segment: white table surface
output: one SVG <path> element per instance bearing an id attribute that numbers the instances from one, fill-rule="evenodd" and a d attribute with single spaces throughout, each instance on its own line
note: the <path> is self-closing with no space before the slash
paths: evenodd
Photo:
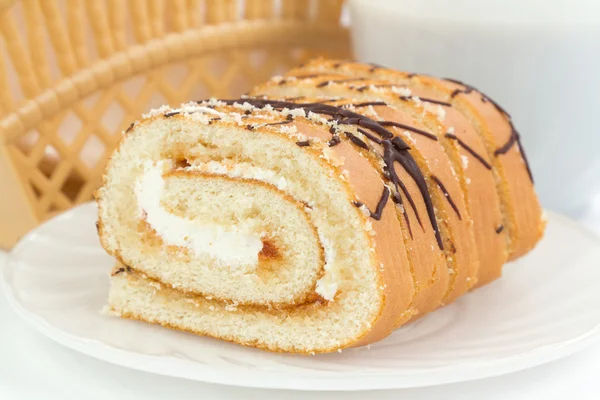
<path id="1" fill-rule="evenodd" d="M 499 377 L 470 382 L 427 388 L 365 392 L 329 393 L 299 392 L 250 389 L 222 386 L 159 376 L 127 369 L 88 357 L 62 347 L 38 333 L 27 325 L 10 309 L 4 296 L 0 295 L 0 400 L 52 399 L 103 400 L 205 399 L 302 399 L 306 398 L 331 400 L 378 399 L 427 400 L 432 399 L 459 400 L 565 400 L 595 400 L 600 398 L 600 342 L 581 352 L 562 360 L 527 370 Z M 597 209 L 585 216 L 585 224 L 600 231 L 600 200 Z"/>

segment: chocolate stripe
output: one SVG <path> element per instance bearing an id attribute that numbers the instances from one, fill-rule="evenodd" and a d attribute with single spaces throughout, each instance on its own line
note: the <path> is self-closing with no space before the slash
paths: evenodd
<path id="1" fill-rule="evenodd" d="M 479 161 L 489 170 L 493 169 L 492 168 L 491 164 L 486 161 L 483 157 L 476 152 L 469 146 L 455 135 L 453 134 L 448 133 L 444 136 L 450 139 L 456 140 L 458 144 L 471 154 L 474 157 Z"/>
<path id="2" fill-rule="evenodd" d="M 452 98 L 461 93 L 469 93 L 476 90 L 481 96 L 481 101 L 485 103 L 488 102 L 492 104 L 497 110 L 499 112 L 504 115 L 507 119 L 511 129 L 511 135 L 506 143 L 494 152 L 495 157 L 496 156 L 507 153 L 516 142 L 519 145 L 521 156 L 525 164 L 527 172 L 532 183 L 534 182 L 533 176 L 527 156 L 521 142 L 520 136 L 513 123 L 512 118 L 509 113 L 490 97 L 473 87 L 455 79 L 444 78 L 444 80 L 463 86 L 467 89 L 462 90 L 458 89 L 452 92 L 451 96 Z"/>
<path id="3" fill-rule="evenodd" d="M 285 120 L 283 121 L 282 121 L 271 123 L 264 124 L 263 126 L 274 126 L 288 124 L 294 121 L 290 120 Z"/>
<path id="4" fill-rule="evenodd" d="M 383 126 L 392 126 L 404 129 L 421 135 L 433 140 L 438 141 L 437 136 L 423 130 L 399 123 L 392 121 L 379 121 L 379 123 Z"/>
<path id="5" fill-rule="evenodd" d="M 452 107 L 452 104 L 447 102 L 437 100 L 423 97 L 418 97 L 418 99 L 422 101 L 448 107 Z M 398 98 L 405 101 L 410 100 L 410 99 L 415 96 L 401 96 Z"/>
<path id="6" fill-rule="evenodd" d="M 382 194 L 376 208 L 375 212 L 372 212 L 364 203 L 357 201 L 352 202 L 356 207 L 360 208 L 364 205 L 369 212 L 370 217 L 376 220 L 380 220 L 382 215 L 383 210 L 388 201 L 390 194 L 390 189 L 385 185 Z"/>
<path id="7" fill-rule="evenodd" d="M 344 132 L 345 136 L 349 138 L 351 142 L 360 147 L 364 149 L 369 149 L 368 145 L 360 139 L 351 133 L 349 132 Z"/>
<path id="8" fill-rule="evenodd" d="M 460 220 L 462 220 L 462 218 L 460 212 L 458 208 L 452 199 L 449 193 L 439 178 L 438 178 L 434 175 L 431 176 L 431 177 L 442 191 L 444 195 L 455 212 Z"/>
<path id="9" fill-rule="evenodd" d="M 518 137 L 518 133 L 513 129 L 510 136 L 508 140 L 504 145 L 499 148 L 495 150 L 494 155 L 496 156 L 507 153 L 517 141 Z"/>
<path id="10" fill-rule="evenodd" d="M 371 101 L 369 102 L 365 102 L 353 104 L 345 104 L 341 106 L 343 107 L 347 107 L 351 106 L 359 108 L 361 107 L 374 106 L 385 106 L 389 105 L 385 102 L 381 101 Z"/>
<path id="11" fill-rule="evenodd" d="M 368 132 L 361 128 L 357 128 L 358 133 L 359 132 L 365 136 L 370 140 L 378 144 L 381 144 L 381 139 L 380 139 Z"/>

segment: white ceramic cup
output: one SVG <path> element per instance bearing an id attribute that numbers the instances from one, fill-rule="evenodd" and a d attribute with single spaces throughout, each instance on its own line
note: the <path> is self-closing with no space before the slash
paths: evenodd
<path id="1" fill-rule="evenodd" d="M 574 215 L 583 211 L 600 188 L 600 63 L 600 0 L 349 0 L 355 54 L 358 59 L 408 71 L 455 78 L 473 85 L 495 100 L 510 112 L 521 135 L 534 175 L 537 190 L 545 206 Z"/>

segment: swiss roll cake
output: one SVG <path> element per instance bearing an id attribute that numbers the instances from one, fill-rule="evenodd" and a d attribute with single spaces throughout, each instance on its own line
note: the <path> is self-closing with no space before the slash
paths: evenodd
<path id="1" fill-rule="evenodd" d="M 504 263 L 526 253 L 542 237 L 544 222 L 518 135 L 508 115 L 489 98 L 466 85 L 349 62 L 316 60 L 256 87 L 248 95 L 237 99 L 210 99 L 151 111 L 128 128 L 107 164 L 102 187 L 96 193 L 99 211 L 98 226 L 102 246 L 118 261 L 111 274 L 108 310 L 111 314 L 274 351 L 309 354 L 338 351 L 379 341 L 400 327 L 499 277 Z"/>

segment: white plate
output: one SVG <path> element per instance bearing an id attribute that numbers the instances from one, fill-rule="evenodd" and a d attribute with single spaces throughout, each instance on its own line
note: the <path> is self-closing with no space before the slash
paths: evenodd
<path id="1" fill-rule="evenodd" d="M 518 262 L 506 266 L 502 279 L 462 298 L 453 304 L 395 332 L 392 336 L 368 348 L 351 349 L 335 354 L 310 357 L 275 354 L 175 331 L 144 323 L 103 316 L 99 312 L 105 303 L 108 286 L 108 275 L 114 261 L 100 248 L 95 230 L 96 210 L 94 205 L 86 204 L 53 219 L 27 235 L 12 251 L 3 272 L 4 291 L 15 310 L 42 333 L 66 346 L 94 357 L 131 368 L 166 375 L 216 383 L 256 387 L 313 390 L 352 390 L 415 387 L 470 380 L 503 374 L 548 362 L 570 354 L 589 344 L 600 331 L 600 267 L 600 247 L 598 239 L 564 217 L 550 213 L 546 237 L 532 253 Z"/>

